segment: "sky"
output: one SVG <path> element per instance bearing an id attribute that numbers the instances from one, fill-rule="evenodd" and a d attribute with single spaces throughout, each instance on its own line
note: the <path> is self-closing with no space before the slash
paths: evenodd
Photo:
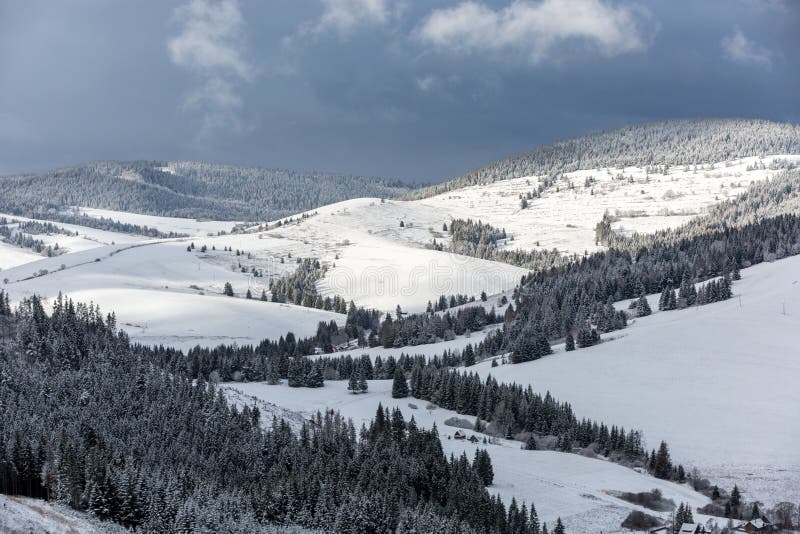
<path id="1" fill-rule="evenodd" d="M 0 174 L 31 172 L 100 159 L 193 160 L 309 171 L 317 170 L 430 183 L 452 178 L 480 165 L 552 141 L 646 121 L 691 117 L 753 117 L 798 123 L 800 115 L 800 0 L 181 0 L 63 0 L 0 0 Z"/>

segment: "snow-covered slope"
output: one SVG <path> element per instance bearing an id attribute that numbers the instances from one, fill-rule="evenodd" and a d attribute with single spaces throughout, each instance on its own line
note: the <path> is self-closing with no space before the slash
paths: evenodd
<path id="1" fill-rule="evenodd" d="M 86 251 L 42 260 L 7 270 L 2 273 L 10 282 L 4 286 L 14 302 L 35 294 L 51 299 L 61 292 L 77 301 L 96 303 L 105 312 L 115 311 L 119 326 L 127 331 L 135 341 L 186 348 L 197 345 L 212 346 L 224 343 L 255 344 L 266 338 L 276 338 L 290 331 L 301 337 L 313 334 L 320 321 L 343 321 L 343 316 L 322 310 L 242 298 L 252 280 L 237 270 L 236 255 L 232 252 L 190 253 L 186 251 L 187 240 L 166 240 L 123 245 L 109 245 Z M 226 281 L 231 281 L 239 298 L 220 296 Z M 253 291 L 257 298 L 260 293 L 253 284 Z M 44 271 L 41 276 L 31 276 Z"/>
<path id="2" fill-rule="evenodd" d="M 99 521 L 87 515 L 68 508 L 37 499 L 0 495 L 0 532 L 7 534 L 25 534 L 36 533 L 59 534 L 84 534 L 117 533 L 128 532 L 122 527 L 112 523 Z"/>
<path id="3" fill-rule="evenodd" d="M 58 227 L 73 233 L 77 235 L 53 234 L 29 234 L 32 238 L 42 241 L 44 245 L 53 247 L 57 244 L 63 254 L 58 258 L 64 258 L 70 253 L 81 252 L 112 244 L 129 244 L 145 242 L 148 238 L 136 235 L 101 230 L 77 225 L 62 223 L 53 223 Z M 0 269 L 8 269 L 41 260 L 46 257 L 27 248 L 22 248 L 0 241 Z M 0 217 L 14 222 L 7 225 L 15 234 L 18 230 L 19 222 L 44 221 L 40 219 L 33 219 L 0 213 Z"/>
<path id="4" fill-rule="evenodd" d="M 556 398 L 569 400 L 577 414 L 641 428 L 651 448 L 666 438 L 676 461 L 698 466 L 704 475 L 721 484 L 738 483 L 748 497 L 774 504 L 775 500 L 800 500 L 800 400 L 800 351 L 798 345 L 800 326 L 800 255 L 771 263 L 765 263 L 742 271 L 743 279 L 733 285 L 735 295 L 732 300 L 681 310 L 655 313 L 648 317 L 636 319 L 627 329 L 604 336 L 604 344 L 567 353 L 558 345 L 553 355 L 533 362 L 491 368 L 488 361 L 480 363 L 473 369 L 484 376 L 490 374 L 499 381 L 530 384 L 539 392 L 550 391 Z M 657 295 L 651 297 L 654 311 L 657 307 Z"/>
<path id="5" fill-rule="evenodd" d="M 194 219 L 171 217 L 155 216 L 119 211 L 81 207 L 76 209 L 80 214 L 95 218 L 104 218 L 125 223 L 154 228 L 165 233 L 172 232 L 197 236 L 216 234 L 220 232 L 229 232 L 238 222 L 226 221 L 200 220 Z"/>
<path id="6" fill-rule="evenodd" d="M 261 383 L 237 383 L 225 384 L 227 395 L 240 403 L 266 402 L 308 417 L 319 411 L 333 409 L 352 419 L 357 428 L 372 419 L 379 403 L 390 409 L 399 408 L 407 421 L 413 416 L 419 425 L 426 428 L 437 425 L 445 454 L 459 455 L 464 451 L 471 460 L 477 448 L 487 448 L 492 459 L 495 481 L 489 490 L 500 495 L 507 504 L 515 497 L 518 501 L 534 502 L 540 517 L 551 525 L 560 516 L 570 532 L 614 531 L 630 509 L 638 508 L 611 495 L 615 491 L 649 491 L 654 488 L 660 489 L 666 498 L 689 503 L 694 507 L 705 505 L 709 500 L 686 486 L 660 480 L 604 460 L 551 451 L 522 451 L 519 442 L 504 440 L 486 444 L 450 439 L 455 428 L 445 425 L 444 421 L 454 416 L 474 422 L 474 417 L 458 415 L 454 412 L 440 408 L 428 409 L 426 402 L 410 398 L 394 400 L 391 396 L 391 380 L 369 380 L 369 391 L 365 394 L 353 395 L 346 391 L 346 381 L 328 381 L 323 388 L 298 390 L 285 385 L 271 386 Z M 483 435 L 475 434 L 481 440 Z"/>
<path id="7" fill-rule="evenodd" d="M 545 177 L 522 177 L 452 191 L 416 202 L 453 217 L 478 219 L 497 227 L 503 227 L 515 237 L 507 246 L 512 249 L 555 248 L 563 252 L 582 253 L 599 249 L 595 242 L 595 226 L 606 212 L 620 219 L 612 227 L 621 232 L 649 232 L 679 226 L 693 216 L 704 213 L 710 206 L 741 194 L 749 184 L 767 179 L 781 171 L 769 168 L 773 161 L 800 162 L 800 156 L 772 156 L 763 158 L 753 157 L 724 162 L 710 162 L 705 165 L 672 167 L 665 173 L 637 167 L 590 169 L 566 173 L 552 185 L 545 189 L 540 198 L 529 199 L 527 209 L 521 209 L 520 195 L 534 192 Z"/>

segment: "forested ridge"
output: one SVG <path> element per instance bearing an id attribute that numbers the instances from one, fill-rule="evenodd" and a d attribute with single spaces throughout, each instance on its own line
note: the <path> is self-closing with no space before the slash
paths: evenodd
<path id="1" fill-rule="evenodd" d="M 114 315 L 103 316 L 97 308 L 59 299 L 49 317 L 36 297 L 22 303 L 13 316 L 2 306 L 0 320 L 0 492 L 58 500 L 70 506 L 125 525 L 154 532 L 203 531 L 258 532 L 273 524 L 291 524 L 333 532 L 482 532 L 538 534 L 540 530 L 534 506 L 506 506 L 483 488 L 491 482 L 489 457 L 479 451 L 473 463 L 466 456 L 445 458 L 436 429 L 424 430 L 400 413 L 379 407 L 371 424 L 358 429 L 334 412 L 317 415 L 296 433 L 284 420 L 262 424 L 257 408 L 230 406 L 221 391 L 203 380 L 194 382 L 182 373 L 163 369 L 147 352 L 130 344 L 125 333 L 117 332 Z"/>
<path id="2" fill-rule="evenodd" d="M 138 161 L 101 161 L 57 169 L 42 173 L 0 177 L 0 211 L 20 215 L 33 212 L 41 214 L 74 206 L 98 208 L 153 215 L 224 220 L 273 220 L 324 205 L 362 196 L 393 197 L 408 192 L 408 187 L 397 181 L 320 172 L 304 172 L 187 162 Z"/>
<path id="3" fill-rule="evenodd" d="M 536 147 L 528 151 L 490 163 L 444 183 L 414 190 L 406 194 L 407 198 L 424 198 L 468 186 L 527 176 L 551 176 L 582 169 L 613 167 L 665 165 L 689 165 L 717 162 L 749 156 L 784 154 L 800 154 L 800 126 L 755 119 L 687 119 L 642 124 L 565 140 Z"/>

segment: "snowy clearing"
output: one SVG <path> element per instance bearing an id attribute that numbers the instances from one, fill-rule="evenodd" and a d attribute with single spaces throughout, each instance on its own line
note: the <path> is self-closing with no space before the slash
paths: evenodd
<path id="1" fill-rule="evenodd" d="M 651 449 L 663 438 L 669 442 L 674 460 L 701 469 L 702 475 L 721 485 L 739 484 L 748 499 L 757 498 L 771 505 L 780 500 L 798 501 L 800 492 L 800 420 L 797 413 L 800 406 L 800 352 L 797 347 L 800 324 L 800 255 L 742 270 L 743 279 L 733 285 L 734 299 L 689 309 L 663 312 L 635 320 L 626 330 L 603 335 L 603 344 L 566 353 L 561 345 L 554 347 L 555 354 L 533 362 L 491 368 L 488 360 L 472 368 L 483 376 L 490 374 L 501 382 L 530 384 L 539 392 L 549 391 L 557 398 L 569 401 L 578 415 L 642 429 Z M 657 294 L 651 301 L 657 310 Z"/>

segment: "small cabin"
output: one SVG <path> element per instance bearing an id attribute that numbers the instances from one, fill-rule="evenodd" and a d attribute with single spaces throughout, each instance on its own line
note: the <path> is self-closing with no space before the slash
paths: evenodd
<path id="1" fill-rule="evenodd" d="M 764 516 L 760 517 L 762 518 L 752 519 L 744 522 L 738 525 L 735 530 L 736 532 L 759 533 L 770 533 L 775 532 L 775 526 Z"/>
<path id="2" fill-rule="evenodd" d="M 679 534 L 703 534 L 706 532 L 704 527 L 702 525 L 694 523 L 683 523 L 679 531 L 678 530 Z"/>
<path id="3" fill-rule="evenodd" d="M 456 430 L 453 435 L 453 439 L 460 440 L 462 440 L 466 438 L 466 433 L 461 430 Z"/>

